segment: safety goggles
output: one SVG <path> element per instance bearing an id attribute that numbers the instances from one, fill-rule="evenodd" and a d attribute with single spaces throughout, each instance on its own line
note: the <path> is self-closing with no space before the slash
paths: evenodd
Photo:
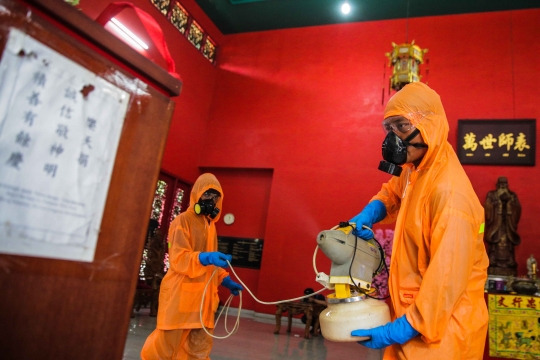
<path id="1" fill-rule="evenodd" d="M 220 195 L 210 192 L 207 191 L 203 193 L 203 200 L 214 200 L 216 203 L 220 196 Z"/>
<path id="2" fill-rule="evenodd" d="M 382 127 L 386 134 L 392 131 L 396 133 L 400 133 L 404 134 L 410 131 L 416 127 L 425 117 L 433 113 L 429 111 L 423 112 L 413 112 L 399 116 L 392 116 L 386 119 L 382 123 Z"/>
<path id="3" fill-rule="evenodd" d="M 406 118 L 402 117 L 392 119 L 383 121 L 382 126 L 385 133 L 393 132 L 398 133 L 402 133 L 404 134 L 410 131 L 414 127 L 410 121 Z"/>

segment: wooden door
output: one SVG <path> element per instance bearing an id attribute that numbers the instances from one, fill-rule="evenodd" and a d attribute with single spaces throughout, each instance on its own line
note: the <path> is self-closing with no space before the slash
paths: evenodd
<path id="1" fill-rule="evenodd" d="M 98 190 L 108 186 L 101 209 L 102 215 L 92 256 L 87 260 L 66 259 L 62 251 L 64 245 L 59 244 L 56 251 L 45 256 L 21 254 L 8 249 L 0 252 L 0 359 L 121 359 L 123 352 L 150 210 L 174 103 L 165 93 L 179 94 L 180 83 L 161 69 L 144 59 L 80 12 L 59 0 L 25 1 L 0 0 L 0 53 L 6 54 L 5 46 L 14 28 L 92 73 L 109 84 L 129 94 L 129 101 L 117 142 L 116 156 L 112 160 L 109 178 L 96 185 Z M 139 68 L 134 70 L 121 59 L 130 59 L 150 70 L 140 77 L 145 80 L 151 79 L 154 85 L 164 78 L 164 86 L 159 90 L 138 79 Z M 9 210 L 12 205 L 0 198 L 0 207 Z M 59 221 L 56 229 L 60 235 L 66 223 Z M 95 40 L 108 43 L 98 50 Z M 109 54 L 107 49 L 119 50 L 114 54 Z M 7 234 L 6 226 L 0 226 L 0 230 Z M 39 246 L 49 245 L 45 238 Z M 30 246 L 35 239 L 25 239 Z M 26 225 L 30 227 L 34 225 L 31 219 Z M 0 236 L 0 245 L 7 240 Z M 46 168 L 52 177 L 52 167 Z M 31 58 L 31 53 L 20 54 Z M 87 29 L 94 34 L 87 36 Z M 18 165 L 13 158 L 11 165 Z M 54 121 L 48 117 L 42 121 Z M 69 171 L 78 171 L 75 166 Z"/>

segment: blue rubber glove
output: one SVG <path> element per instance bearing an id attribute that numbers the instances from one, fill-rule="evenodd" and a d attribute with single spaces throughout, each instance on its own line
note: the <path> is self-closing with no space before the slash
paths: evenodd
<path id="1" fill-rule="evenodd" d="M 235 296 L 239 295 L 239 291 L 244 290 L 242 286 L 231 279 L 230 276 L 228 276 L 224 278 L 221 284 L 222 285 L 229 289 L 232 295 L 233 294 Z"/>
<path id="2" fill-rule="evenodd" d="M 373 349 L 381 349 L 396 343 L 403 344 L 419 334 L 409 323 L 405 315 L 383 326 L 381 326 L 366 330 L 355 330 L 351 332 L 351 336 L 367 336 L 372 338 L 370 339 L 357 342 L 360 344 Z"/>
<path id="3" fill-rule="evenodd" d="M 220 252 L 201 252 L 199 255 L 199 259 L 202 265 L 207 266 L 211 264 L 220 267 L 225 268 L 229 266 L 229 265 L 226 260 L 231 261 L 232 261 L 232 256 L 230 255 L 224 254 Z"/>
<path id="4" fill-rule="evenodd" d="M 386 208 L 383 203 L 379 200 L 374 200 L 369 203 L 366 206 L 359 214 L 348 221 L 356 223 L 356 227 L 353 231 L 353 233 L 364 240 L 368 240 L 374 238 L 374 234 L 373 232 L 362 227 L 364 225 L 372 229 L 373 224 L 379 222 L 385 218 L 387 213 Z"/>

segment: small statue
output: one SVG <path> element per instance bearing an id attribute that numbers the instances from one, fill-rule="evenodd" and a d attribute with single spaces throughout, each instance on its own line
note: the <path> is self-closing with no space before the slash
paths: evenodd
<path id="1" fill-rule="evenodd" d="M 488 245 L 489 266 L 488 270 L 488 274 L 492 275 L 517 276 L 517 264 L 515 260 L 515 253 L 514 248 L 522 242 L 517 231 L 517 226 L 520 219 L 521 211 L 521 207 L 517 195 L 508 189 L 508 181 L 506 177 L 499 177 L 496 185 L 497 189 L 488 192 L 485 204 L 485 230 L 484 239 Z"/>
<path id="2" fill-rule="evenodd" d="M 529 279 L 534 280 L 536 280 L 537 276 L 536 277 L 537 269 L 537 262 L 532 253 L 529 258 L 527 260 L 527 271 Z"/>

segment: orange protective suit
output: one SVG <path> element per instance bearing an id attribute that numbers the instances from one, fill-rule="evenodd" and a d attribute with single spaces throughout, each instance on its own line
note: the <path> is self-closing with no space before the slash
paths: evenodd
<path id="1" fill-rule="evenodd" d="M 463 360 L 482 359 L 488 324 L 488 313 L 484 298 L 484 287 L 487 276 L 488 259 L 483 241 L 484 211 L 461 164 L 447 139 L 449 127 L 439 95 L 423 83 L 411 83 L 394 95 L 386 107 L 384 117 L 399 115 L 407 117 L 419 130 L 429 148 L 417 169 L 412 163 L 404 164 L 401 176 L 392 178 L 374 198 L 383 202 L 387 211 L 387 216 L 381 223 L 396 222 L 390 271 L 389 286 L 395 318 L 405 315 L 411 326 L 422 334 L 401 345 L 397 344 L 386 348 L 384 359 L 448 359 Z"/>
<path id="2" fill-rule="evenodd" d="M 219 191 L 221 195 L 215 207 L 222 209 L 223 193 L 221 186 L 214 175 L 207 173 L 200 176 L 195 183 L 190 195 L 190 204 L 188 209 L 176 217 L 169 228 L 169 259 L 170 267 L 161 284 L 159 299 L 159 304 L 156 330 L 149 336 L 141 352 L 142 360 L 187 359 L 209 359 L 212 346 L 212 338 L 202 329 L 200 317 L 200 309 L 204 288 L 216 267 L 212 265 L 203 266 L 199 260 L 199 253 L 217 251 L 217 236 L 215 222 L 220 218 L 219 214 L 213 219 L 203 215 L 197 215 L 193 208 L 204 192 L 211 188 Z M 218 286 L 229 273 L 219 267 L 217 272 L 208 286 L 202 310 L 202 319 L 205 326 L 211 333 L 214 327 L 214 315 L 219 305 Z"/>

